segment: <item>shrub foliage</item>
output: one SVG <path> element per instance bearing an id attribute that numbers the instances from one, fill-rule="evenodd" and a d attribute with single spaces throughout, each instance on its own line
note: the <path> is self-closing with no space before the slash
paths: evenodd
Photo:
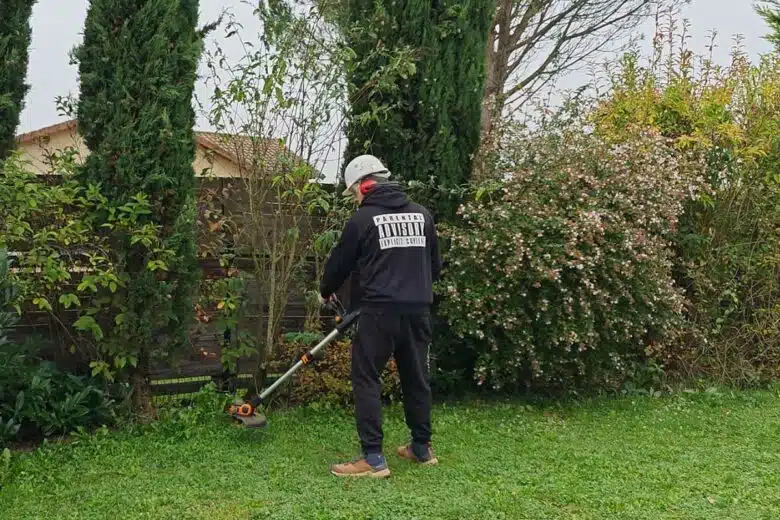
<path id="1" fill-rule="evenodd" d="M 672 278 L 672 254 L 670 244 L 686 199 L 696 184 L 664 139 L 653 133 L 643 134 L 630 142 L 615 146 L 582 130 L 581 123 L 556 119 L 535 133 L 514 137 L 499 168 L 507 178 L 488 189 L 482 188 L 458 210 L 462 220 L 444 231 L 451 244 L 445 278 L 439 290 L 446 296 L 441 308 L 451 327 L 477 350 L 474 374 L 478 381 L 496 389 L 619 386 L 638 365 L 666 351 L 680 323 L 683 299 Z"/>
<path id="2" fill-rule="evenodd" d="M 354 403 L 351 380 L 351 341 L 341 340 L 330 344 L 313 364 L 298 371 L 290 384 L 281 394 L 283 400 L 288 404 L 311 404 L 341 406 L 350 406 Z M 279 352 L 273 365 L 274 371 L 280 373 L 287 370 L 300 356 L 311 348 L 321 338 L 319 334 L 290 334 L 280 345 Z M 381 397 L 386 400 L 396 400 L 400 398 L 400 380 L 395 362 L 391 358 L 382 377 Z"/>
<path id="3" fill-rule="evenodd" d="M 94 374 L 102 373 L 107 379 L 113 378 L 113 370 L 133 365 L 136 359 L 133 352 L 111 348 L 110 340 L 122 335 L 124 305 L 121 296 L 127 288 L 130 276 L 121 270 L 122 258 L 114 246 L 112 236 L 123 236 L 149 255 L 149 271 L 168 264 L 170 253 L 160 246 L 159 227 L 141 220 L 151 211 L 148 199 L 142 194 L 136 194 L 129 202 L 116 205 L 103 196 L 96 184 L 84 184 L 74 176 L 74 155 L 72 150 L 55 154 L 52 167 L 60 173 L 53 182 L 31 171 L 16 153 L 0 166 L 0 247 L 6 247 L 13 253 L 16 269 L 8 274 L 17 291 L 10 303 L 18 313 L 30 310 L 42 311 L 49 314 L 67 340 L 64 345 L 70 358 L 90 361 Z"/>
<path id="4" fill-rule="evenodd" d="M 20 344 L 11 338 L 12 329 L 18 322 L 18 315 L 13 308 L 18 297 L 19 290 L 10 275 L 11 263 L 6 249 L 0 245 L 0 448 L 8 441 L 23 438 L 27 439 L 66 433 L 78 428 L 108 423 L 113 420 L 112 404 L 102 386 L 86 376 L 67 373 L 57 368 L 56 364 L 41 359 L 36 344 L 31 341 Z"/>
<path id="5" fill-rule="evenodd" d="M 494 166 L 495 185 L 478 187 L 461 211 L 461 222 L 443 229 L 451 241 L 446 278 L 441 285 L 442 307 L 451 327 L 466 339 L 455 348 L 462 373 L 498 388 L 618 385 L 627 378 L 644 377 L 635 370 L 650 365 L 683 378 L 702 377 L 724 383 L 746 385 L 777 378 L 780 365 L 780 262 L 780 217 L 778 171 L 780 152 L 780 57 L 771 54 L 754 64 L 737 48 L 728 66 L 717 66 L 709 56 L 695 56 L 676 35 L 658 33 L 655 51 L 644 67 L 638 54 L 630 53 L 608 69 L 609 88 L 595 96 L 581 95 L 570 101 L 564 116 L 545 119 L 532 134 L 510 132 Z"/>
<path id="6" fill-rule="evenodd" d="M 351 0 L 343 3 L 346 10 L 346 43 L 356 53 L 355 65 L 347 71 L 352 92 L 370 90 L 368 95 L 353 95 L 346 130 L 349 143 L 345 156 L 347 162 L 360 153 L 371 153 L 381 158 L 398 178 L 435 189 L 421 189 L 420 195 L 425 197 L 436 215 L 451 217 L 458 204 L 451 192 L 469 181 L 473 157 L 479 145 L 482 95 L 484 90 L 486 49 L 494 7 L 491 2 L 484 0 L 468 2 L 419 0 L 408 3 L 381 1 Z M 376 73 L 394 61 L 400 50 L 400 57 L 412 58 L 407 68 L 395 78 L 382 78 Z"/>
<path id="7" fill-rule="evenodd" d="M 638 131 L 656 131 L 672 140 L 675 150 L 698 156 L 702 164 L 701 174 L 706 183 L 706 196 L 687 202 L 676 240 L 676 277 L 689 302 L 686 308 L 685 340 L 680 346 L 677 368 L 686 376 L 702 376 L 733 384 L 752 384 L 780 375 L 780 286 L 778 282 L 780 270 L 780 179 L 777 174 L 780 163 L 780 56 L 770 54 L 754 65 L 736 48 L 729 66 L 718 66 L 706 57 L 699 60 L 684 47 L 678 54 L 658 48 L 655 61 L 643 68 L 636 55 L 628 55 L 612 76 L 612 87 L 592 117 L 598 133 L 613 143 L 633 142 Z"/>

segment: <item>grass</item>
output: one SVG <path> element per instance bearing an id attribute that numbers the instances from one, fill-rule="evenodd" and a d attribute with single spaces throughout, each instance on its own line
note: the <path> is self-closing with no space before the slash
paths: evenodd
<path id="1" fill-rule="evenodd" d="M 775 392 L 682 394 L 661 398 L 632 398 L 533 408 L 517 403 L 472 403 L 438 406 L 435 411 L 435 441 L 441 464 L 433 467 L 417 467 L 388 454 L 393 476 L 386 480 L 341 480 L 328 474 L 328 464 L 354 455 L 355 439 L 353 418 L 344 412 L 304 409 L 272 413 L 267 431 L 243 431 L 217 419 L 189 428 L 160 427 L 158 431 L 108 434 L 65 445 L 45 447 L 35 453 L 15 455 L 10 484 L 0 492 L 0 518 L 35 519 L 462 519 L 780 519 L 780 399 Z M 401 410 L 394 406 L 385 415 L 388 449 L 407 439 Z"/>

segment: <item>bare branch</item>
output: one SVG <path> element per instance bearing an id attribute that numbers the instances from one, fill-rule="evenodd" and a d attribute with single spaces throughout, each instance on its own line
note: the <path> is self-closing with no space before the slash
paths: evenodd
<path id="1" fill-rule="evenodd" d="M 479 157 L 485 156 L 501 140 L 494 138 L 494 130 L 500 128 L 500 121 L 508 109 L 512 112 L 554 81 L 557 77 L 574 69 L 601 52 L 618 51 L 630 44 L 623 36 L 660 11 L 670 10 L 688 0 L 499 0 L 486 50 L 487 62 L 487 77 L 482 109 L 482 142 Z M 479 178 L 482 158 L 475 161 L 474 177 Z"/>
<path id="2" fill-rule="evenodd" d="M 546 12 L 554 5 L 550 0 L 543 10 L 539 10 L 538 13 L 533 11 L 535 7 L 533 4 L 529 5 L 526 12 L 532 18 L 538 14 L 538 20 L 535 30 L 523 40 L 519 40 L 525 32 L 516 34 L 512 47 L 513 51 L 523 47 L 529 46 L 545 37 L 555 28 L 568 20 L 569 25 L 577 19 L 577 14 L 589 0 L 573 0 L 568 8 L 554 16 L 549 20 L 545 19 Z"/>
<path id="3" fill-rule="evenodd" d="M 532 2 L 519 19 L 519 23 L 513 27 L 512 38 L 510 42 L 509 41 L 512 50 L 517 50 L 519 45 L 519 40 L 526 32 L 534 16 L 539 15 L 540 20 L 543 19 L 544 15 L 541 2 Z M 550 0 L 546 0 L 547 4 L 543 7 L 548 8 L 551 4 Z M 517 13 L 515 12 L 516 17 Z"/>
<path id="4" fill-rule="evenodd" d="M 494 34 L 499 35 L 490 41 L 489 59 L 492 72 L 491 80 L 497 86 L 490 94 L 502 93 L 493 102 L 504 103 L 524 89 L 538 90 L 535 83 L 546 84 L 549 80 L 574 68 L 595 54 L 609 49 L 618 50 L 622 44 L 620 36 L 635 27 L 651 14 L 653 7 L 676 5 L 681 0 L 513 0 L 511 12 L 511 30 L 509 38 L 500 38 L 502 26 L 507 24 L 505 11 L 499 9 L 496 14 Z"/>

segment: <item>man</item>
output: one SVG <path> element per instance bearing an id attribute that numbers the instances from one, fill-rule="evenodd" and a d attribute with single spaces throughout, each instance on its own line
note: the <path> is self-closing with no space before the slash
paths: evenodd
<path id="1" fill-rule="evenodd" d="M 321 298 L 326 301 L 341 287 L 354 268 L 358 269 L 362 296 L 360 317 L 352 350 L 352 379 L 358 432 L 363 453 L 356 461 L 331 466 L 331 472 L 338 476 L 387 477 L 390 473 L 383 452 L 383 433 L 381 424 L 380 377 L 391 355 L 395 357 L 401 381 L 406 422 L 411 431 L 412 442 L 397 449 L 398 456 L 423 464 L 438 463 L 431 448 L 431 394 L 428 378 L 428 358 L 431 335 L 430 307 L 433 301 L 432 284 L 439 278 L 441 263 L 434 221 L 426 208 L 409 200 L 397 185 L 388 181 L 390 173 L 380 160 L 370 155 L 362 155 L 351 161 L 345 169 L 344 178 L 347 188 L 343 194 L 352 195 L 360 207 L 346 224 L 339 242 L 327 260 L 320 288 Z"/>

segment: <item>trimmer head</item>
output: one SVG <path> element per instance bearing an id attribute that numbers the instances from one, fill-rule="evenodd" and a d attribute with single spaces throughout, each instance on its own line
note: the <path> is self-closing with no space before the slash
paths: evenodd
<path id="1" fill-rule="evenodd" d="M 267 419 L 265 415 L 257 413 L 246 416 L 235 414 L 233 414 L 233 418 L 241 423 L 243 427 L 250 429 L 261 429 L 267 427 Z"/>
<path id="2" fill-rule="evenodd" d="M 253 408 L 251 404 L 236 402 L 229 408 L 228 413 L 245 428 L 254 429 L 264 428 L 267 424 L 267 420 L 266 416 L 258 412 L 258 408 Z"/>

